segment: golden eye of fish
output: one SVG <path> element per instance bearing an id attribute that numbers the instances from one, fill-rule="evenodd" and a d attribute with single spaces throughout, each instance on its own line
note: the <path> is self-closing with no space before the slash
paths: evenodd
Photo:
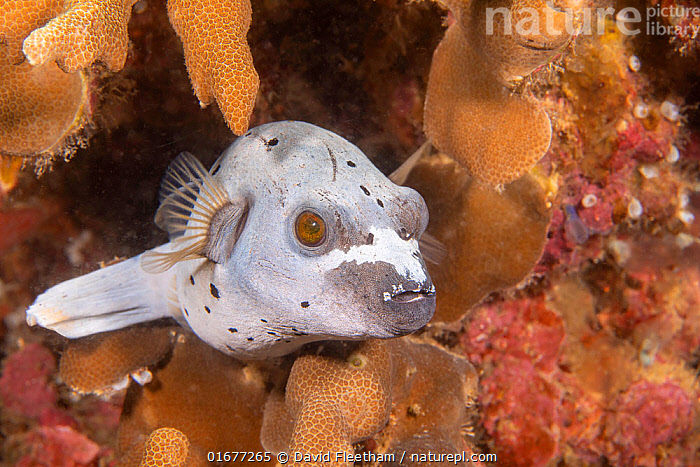
<path id="1" fill-rule="evenodd" d="M 299 242 L 303 245 L 309 247 L 316 247 L 322 244 L 326 238 L 326 229 L 324 220 L 317 214 L 311 211 L 303 211 L 297 218 L 295 222 L 295 234 Z"/>

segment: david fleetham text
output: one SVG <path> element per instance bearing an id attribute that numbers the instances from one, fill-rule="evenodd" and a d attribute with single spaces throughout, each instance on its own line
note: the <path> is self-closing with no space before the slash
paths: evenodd
<path id="1" fill-rule="evenodd" d="M 312 454 L 297 452 L 291 453 L 289 461 L 298 462 L 333 463 L 364 462 L 392 462 L 401 464 L 405 462 L 422 463 L 444 462 L 457 464 L 467 462 L 497 462 L 496 454 L 480 454 L 464 451 L 457 453 L 434 453 L 430 452 L 420 453 L 376 453 L 370 452 L 356 453 L 340 452 Z"/>

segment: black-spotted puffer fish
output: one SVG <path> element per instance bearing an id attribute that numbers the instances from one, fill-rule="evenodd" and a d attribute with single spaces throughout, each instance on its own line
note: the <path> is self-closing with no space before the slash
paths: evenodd
<path id="1" fill-rule="evenodd" d="M 414 332 L 429 322 L 435 310 L 435 290 L 417 243 L 429 220 L 423 198 L 412 189 L 396 185 L 383 175 L 356 146 L 327 130 L 302 122 L 280 122 L 259 126 L 236 140 L 207 172 L 191 154 L 182 154 L 170 165 L 162 183 L 156 223 L 170 234 L 170 242 L 130 259 L 56 285 L 39 296 L 27 312 L 27 323 L 51 329 L 71 339 L 171 316 L 192 329 L 199 338 L 223 352 L 242 358 L 263 358 L 287 354 L 307 342 L 331 339 L 391 338 Z"/>

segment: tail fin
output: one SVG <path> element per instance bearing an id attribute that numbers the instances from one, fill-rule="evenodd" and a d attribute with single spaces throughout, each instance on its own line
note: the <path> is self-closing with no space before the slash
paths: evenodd
<path id="1" fill-rule="evenodd" d="M 36 301 L 26 310 L 27 321 L 30 326 L 37 325 L 53 330 L 68 338 L 77 338 L 89 335 L 122 328 L 135 324 L 165 317 L 179 318 L 179 310 L 174 293 L 175 281 L 175 269 L 156 274 L 147 273 L 140 267 L 141 255 L 56 285 L 37 297 Z M 169 250 L 168 245 L 163 245 L 155 250 Z"/>

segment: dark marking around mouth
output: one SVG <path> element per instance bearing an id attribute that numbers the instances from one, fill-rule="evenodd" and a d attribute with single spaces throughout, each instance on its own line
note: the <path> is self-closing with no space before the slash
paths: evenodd
<path id="1" fill-rule="evenodd" d="M 304 308 L 308 308 L 310 305 L 308 301 L 302 301 L 301 303 L 301 307 Z"/>
<path id="2" fill-rule="evenodd" d="M 218 299 L 220 298 L 219 290 L 217 288 L 213 283 L 210 283 L 210 292 L 212 296 Z"/>
<path id="3" fill-rule="evenodd" d="M 191 285 L 195 285 L 195 283 L 194 279 L 192 275 L 191 274 L 189 278 Z"/>
<path id="4" fill-rule="evenodd" d="M 324 277 L 328 284 L 332 284 L 345 294 L 344 303 L 354 307 L 364 320 L 371 324 L 371 331 L 375 336 L 394 337 L 414 332 L 427 323 L 434 313 L 436 299 L 433 287 L 426 270 L 426 280 L 422 282 L 410 280 L 398 273 L 394 264 L 381 261 L 371 263 L 343 263 L 333 270 L 327 272 Z M 413 292 L 400 296 L 399 290 Z"/>
<path id="5" fill-rule="evenodd" d="M 364 193 L 365 195 L 370 196 L 370 192 L 367 188 L 362 185 L 360 185 L 360 187 Z"/>
<path id="6" fill-rule="evenodd" d="M 211 313 L 211 309 L 207 306 L 204 306 L 205 311 L 209 314 Z"/>
<path id="7" fill-rule="evenodd" d="M 348 160 L 347 163 L 348 166 L 351 167 L 356 167 L 356 164 L 352 161 Z"/>

